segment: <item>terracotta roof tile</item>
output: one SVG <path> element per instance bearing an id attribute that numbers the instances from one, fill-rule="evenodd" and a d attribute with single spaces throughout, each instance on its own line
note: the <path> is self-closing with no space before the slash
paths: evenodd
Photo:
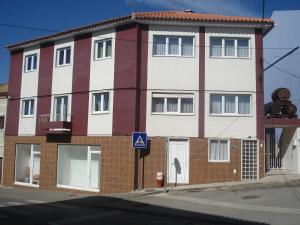
<path id="1" fill-rule="evenodd" d="M 214 22 L 212 21 L 229 22 L 252 22 L 257 23 L 262 22 L 262 18 L 247 17 L 233 16 L 229 16 L 213 14 L 208 14 L 198 13 L 179 11 L 163 11 L 161 12 L 146 12 L 134 13 L 133 16 L 134 16 L 138 19 L 149 19 L 170 20 L 177 20 L 198 21 L 209 21 Z M 264 19 L 265 24 L 266 23 L 273 23 L 272 19 L 266 18 L 268 19 Z"/>
<path id="2" fill-rule="evenodd" d="M 130 15 L 119 17 L 102 21 L 95 23 L 72 29 L 67 30 L 49 35 L 26 41 L 7 46 L 7 50 L 15 50 L 21 48 L 25 45 L 32 44 L 35 42 L 46 42 L 64 35 L 69 34 L 76 33 L 98 27 L 117 22 L 121 22 L 125 20 L 135 19 L 139 19 L 141 20 L 145 19 L 152 20 L 179 20 L 183 21 L 206 22 L 215 22 L 248 23 L 259 23 L 263 22 L 266 24 L 272 25 L 274 20 L 267 18 L 263 20 L 260 18 L 246 17 L 234 16 L 230 16 L 211 14 L 206 14 L 189 12 L 179 11 L 162 11 L 160 12 L 137 12 Z"/>

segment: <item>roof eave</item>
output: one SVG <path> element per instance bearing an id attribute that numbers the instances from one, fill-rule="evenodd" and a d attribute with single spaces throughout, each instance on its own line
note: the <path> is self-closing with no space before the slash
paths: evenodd
<path id="1" fill-rule="evenodd" d="M 30 47 L 56 41 L 73 37 L 77 35 L 81 35 L 84 34 L 103 30 L 113 28 L 117 26 L 129 24 L 135 22 L 135 19 L 131 17 L 125 17 L 121 19 L 120 20 L 104 24 L 100 24 L 90 25 L 80 28 L 72 29 L 68 31 L 61 32 L 50 35 L 35 39 L 22 42 L 12 45 L 6 46 L 6 49 L 11 52 Z"/>
<path id="2" fill-rule="evenodd" d="M 153 25 L 178 25 L 195 26 L 216 27 L 222 27 L 243 28 L 261 28 L 265 31 L 266 31 L 273 27 L 273 23 L 269 22 L 263 22 L 265 23 L 259 22 L 238 22 L 218 21 L 195 21 L 171 20 L 151 19 L 137 19 L 136 22 L 144 24 Z"/>

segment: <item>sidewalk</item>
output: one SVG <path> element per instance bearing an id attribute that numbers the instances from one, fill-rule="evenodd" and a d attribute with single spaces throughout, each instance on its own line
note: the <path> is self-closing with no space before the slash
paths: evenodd
<path id="1" fill-rule="evenodd" d="M 289 174 L 288 172 L 281 170 L 275 170 L 269 172 L 266 176 L 261 179 L 257 180 L 241 181 L 232 182 L 214 183 L 205 184 L 189 185 L 182 185 L 167 187 L 166 189 L 167 192 L 186 191 L 194 191 L 215 190 L 241 190 L 249 188 L 269 188 L 270 186 L 275 187 L 280 187 L 289 185 L 293 186 L 296 185 L 300 185 L 300 174 Z M 165 191 L 165 188 L 153 188 L 149 189 L 144 189 L 137 192 L 139 193 L 150 194 L 161 193 Z"/>

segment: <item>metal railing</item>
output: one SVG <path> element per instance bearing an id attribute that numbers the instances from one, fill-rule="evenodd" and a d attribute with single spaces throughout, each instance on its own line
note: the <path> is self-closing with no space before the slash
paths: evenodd
<path id="1" fill-rule="evenodd" d="M 45 115 L 40 115 L 39 117 L 39 121 L 40 123 L 55 122 L 63 122 L 63 121 L 67 122 L 71 122 L 71 114 L 43 114 Z"/>

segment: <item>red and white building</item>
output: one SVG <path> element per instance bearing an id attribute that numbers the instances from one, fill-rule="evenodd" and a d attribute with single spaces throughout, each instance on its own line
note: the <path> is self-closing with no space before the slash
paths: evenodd
<path id="1" fill-rule="evenodd" d="M 156 187 L 156 172 L 163 172 L 168 184 L 191 184 L 258 179 L 264 176 L 264 112 L 262 70 L 262 51 L 263 37 L 273 26 L 273 20 L 255 18 L 202 14 L 186 12 L 158 12 L 138 13 L 101 22 L 8 46 L 11 55 L 4 163 L 3 185 L 19 185 L 49 189 L 73 189 L 105 193 L 112 192 L 128 192 L 136 189 L 139 183 L 143 188 Z M 145 131 L 149 138 L 149 147 L 138 159 L 137 152 L 131 148 L 131 134 L 135 131 Z"/>

